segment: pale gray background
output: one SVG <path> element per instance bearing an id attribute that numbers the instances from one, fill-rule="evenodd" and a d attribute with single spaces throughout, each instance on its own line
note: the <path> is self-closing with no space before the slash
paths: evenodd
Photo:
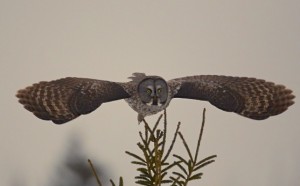
<path id="1" fill-rule="evenodd" d="M 299 66 L 300 62 L 300 2 L 291 0 L 230 0 L 224 1 L 200 0 L 194 1 L 164 0 L 158 1 L 128 0 L 124 1 L 76 0 L 45 1 L 41 0 L 0 0 L 0 53 L 1 77 L 0 172 L 0 185 L 8 185 L 17 181 L 32 186 L 45 185 L 51 176 L 70 135 L 74 133 L 81 137 L 88 155 L 92 159 L 101 161 L 114 177 L 124 176 L 126 185 L 132 185 L 136 169 L 128 162 L 132 159 L 124 154 L 125 149 L 135 151 L 138 132 L 143 127 L 137 125 L 136 114 L 123 100 L 102 105 L 97 111 L 61 126 L 54 125 L 50 122 L 39 120 L 22 108 L 15 97 L 16 91 L 38 81 L 55 79 L 67 76 L 87 77 L 115 81 L 127 81 L 132 72 L 142 72 L 161 76 L 168 79 L 189 75 L 206 74 L 216 74 L 257 77 L 283 84 L 294 90 L 296 97 L 300 90 Z M 182 122 L 182 129 L 190 143 L 196 142 L 203 107 L 207 107 L 207 121 L 200 155 L 202 158 L 212 154 L 218 154 L 217 162 L 204 169 L 204 176 L 201 182 L 193 185 L 228 186 L 267 186 L 300 185 L 300 162 L 299 121 L 300 107 L 297 103 L 282 115 L 263 121 L 256 121 L 243 118 L 235 114 L 223 112 L 204 102 L 188 100 L 173 100 L 168 110 L 170 131 L 174 131 L 178 121 Z M 146 118 L 150 121 L 156 120 L 157 116 Z"/>

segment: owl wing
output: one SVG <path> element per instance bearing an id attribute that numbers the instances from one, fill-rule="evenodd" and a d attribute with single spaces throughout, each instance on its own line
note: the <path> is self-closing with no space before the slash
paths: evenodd
<path id="1" fill-rule="evenodd" d="M 179 85 L 178 91 L 174 93 L 174 98 L 183 98 L 201 100 L 209 101 L 213 105 L 220 109 L 230 112 L 234 112 L 246 117 L 258 120 L 262 120 L 274 115 L 277 115 L 283 112 L 294 103 L 293 98 L 296 96 L 292 95 L 292 90 L 287 89 L 282 85 L 275 85 L 274 83 L 259 79 L 243 77 L 217 76 L 215 75 L 200 75 L 198 76 L 193 76 L 180 78 L 171 80 L 168 82 L 171 86 L 175 84 Z"/>
<path id="2" fill-rule="evenodd" d="M 87 114 L 93 111 L 103 103 L 126 98 L 131 97 L 123 88 L 122 84 L 113 82 L 82 78 L 77 78 L 69 77 L 48 82 L 41 82 L 18 91 L 16 95 L 19 99 L 19 102 L 24 105 L 24 107 L 40 119 L 47 120 L 51 120 L 57 124 L 62 124 L 71 120 L 83 114 Z"/>

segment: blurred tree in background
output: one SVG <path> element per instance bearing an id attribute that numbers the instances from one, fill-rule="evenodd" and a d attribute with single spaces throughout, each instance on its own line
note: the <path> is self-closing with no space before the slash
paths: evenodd
<path id="1" fill-rule="evenodd" d="M 77 136 L 73 135 L 70 140 L 69 144 L 70 144 L 66 151 L 64 156 L 62 156 L 62 163 L 57 167 L 54 175 L 47 185 L 50 186 L 98 186 L 95 177 L 87 160 L 89 157 L 85 153 L 83 149 L 83 145 L 82 144 Z M 93 160 L 93 164 L 96 170 L 97 170 L 97 174 L 101 177 L 103 181 L 107 178 L 105 171 L 99 164 L 97 160 Z M 107 185 L 105 182 L 102 184 Z"/>

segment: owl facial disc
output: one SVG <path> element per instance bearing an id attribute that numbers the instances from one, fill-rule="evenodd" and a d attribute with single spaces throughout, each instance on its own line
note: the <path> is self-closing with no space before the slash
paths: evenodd
<path id="1" fill-rule="evenodd" d="M 166 82 L 161 78 L 157 77 L 152 77 L 154 78 L 147 78 L 141 81 L 138 86 L 138 91 L 141 101 L 145 104 L 149 106 L 155 106 L 159 107 L 165 104 L 167 100 L 168 94 L 168 87 Z"/>

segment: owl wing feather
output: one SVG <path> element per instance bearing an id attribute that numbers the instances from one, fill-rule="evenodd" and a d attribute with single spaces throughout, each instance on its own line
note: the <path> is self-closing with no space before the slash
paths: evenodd
<path id="1" fill-rule="evenodd" d="M 40 119 L 47 120 L 51 120 L 57 124 L 62 124 L 71 120 L 83 114 L 87 114 L 93 111 L 103 103 L 131 97 L 126 91 L 125 91 L 120 83 L 98 80 L 83 78 L 68 77 L 65 78 L 48 82 L 43 81 L 18 91 L 16 97 L 18 97 L 20 103 L 24 105 L 24 107 Z"/>
<path id="2" fill-rule="evenodd" d="M 271 116 L 280 114 L 286 110 L 294 103 L 293 99 L 295 96 L 293 95 L 291 90 L 287 89 L 282 85 L 275 85 L 274 83 L 259 79 L 254 78 L 208 75 L 201 75 L 197 76 L 192 76 L 174 79 L 169 81 L 169 84 L 180 84 L 178 91 L 174 94 L 174 98 L 183 98 L 201 100 L 209 101 L 213 105 L 220 109 L 230 112 L 234 112 L 246 117 L 258 120 L 266 119 Z"/>

